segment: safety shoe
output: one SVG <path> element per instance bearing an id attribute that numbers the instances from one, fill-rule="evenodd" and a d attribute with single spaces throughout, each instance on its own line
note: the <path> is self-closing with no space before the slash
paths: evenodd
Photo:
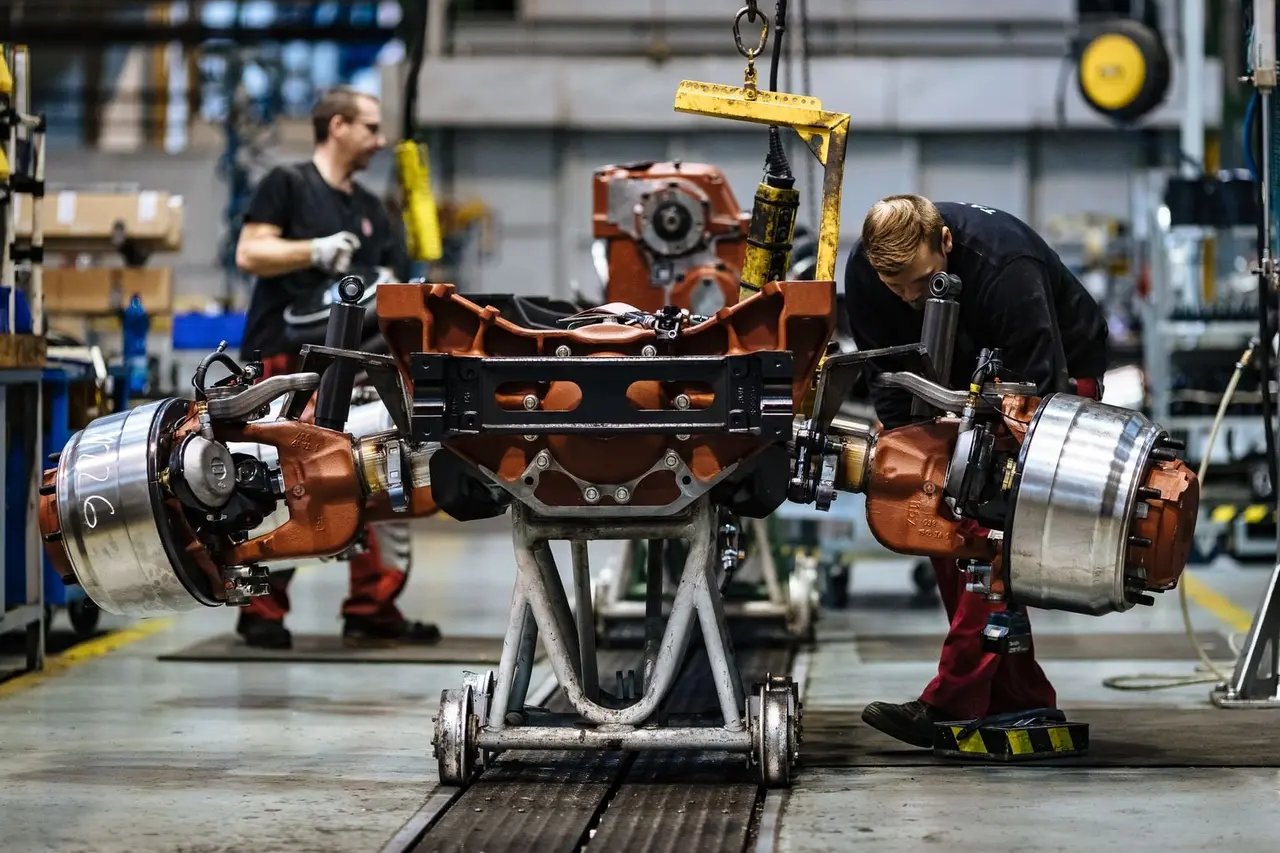
<path id="1" fill-rule="evenodd" d="M 387 622 L 365 617 L 346 617 L 344 621 L 343 636 L 344 644 L 351 647 L 388 647 L 402 645 L 430 645 L 439 642 L 441 633 L 435 624 L 409 620 L 402 620 L 398 622 Z"/>
<path id="2" fill-rule="evenodd" d="M 277 650 L 292 649 L 292 636 L 281 620 L 274 620 L 242 614 L 237 621 L 236 631 L 243 639 L 246 645 L 250 647 Z"/>
<path id="3" fill-rule="evenodd" d="M 932 748 L 934 743 L 935 723 L 948 719 L 945 715 L 921 701 L 915 700 L 900 704 L 874 702 L 865 707 L 861 719 L 868 725 L 896 739 L 921 748 Z"/>

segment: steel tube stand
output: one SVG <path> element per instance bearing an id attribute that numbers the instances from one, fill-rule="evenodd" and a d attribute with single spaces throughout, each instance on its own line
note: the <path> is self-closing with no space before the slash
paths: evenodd
<path id="1" fill-rule="evenodd" d="M 1280 707 L 1280 562 L 1273 571 L 1267 589 L 1256 614 L 1229 683 L 1214 690 L 1210 696 L 1214 704 L 1222 708 L 1245 708 Z"/>
<path id="2" fill-rule="evenodd" d="M 743 519 L 743 536 L 752 540 L 756 551 L 748 560 L 748 566 L 755 562 L 766 592 L 763 598 L 724 601 L 722 605 L 728 617 L 736 621 L 747 619 L 779 624 L 792 637 L 801 642 L 811 642 L 818 613 L 818 573 L 813 561 L 799 560 L 790 568 L 785 585 L 774 553 L 765 519 Z M 610 625 L 618 623 L 638 623 L 647 618 L 653 602 L 628 599 L 633 558 L 634 541 L 627 544 L 598 582 L 595 603 L 597 635 L 607 640 Z"/>
<path id="3" fill-rule="evenodd" d="M 511 507 L 518 574 L 498 674 L 467 675 L 462 689 L 443 691 L 433 743 L 442 783 L 464 784 L 499 751 L 510 749 L 719 750 L 748 753 L 766 785 L 788 785 L 798 746 L 799 703 L 794 683 L 787 677 L 770 677 L 747 702 L 734 656 L 722 599 L 716 581 L 716 508 L 704 497 L 686 515 L 649 519 L 545 519 L 518 502 Z M 614 693 L 604 690 L 596 673 L 592 605 L 586 580 L 586 541 L 604 539 L 681 539 L 690 547 L 666 625 L 654 625 L 642 683 L 634 673 L 622 677 Z M 720 725 L 666 725 L 660 711 L 680 672 L 695 624 L 701 632 L 719 703 Z M 551 667 L 575 714 L 552 714 L 525 706 L 536 638 L 541 638 Z M 578 612 L 575 619 L 548 543 L 559 538 L 572 542 L 575 566 L 574 590 Z"/>

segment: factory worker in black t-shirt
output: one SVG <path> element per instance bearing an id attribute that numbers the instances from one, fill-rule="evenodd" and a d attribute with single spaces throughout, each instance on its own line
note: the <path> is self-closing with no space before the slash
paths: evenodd
<path id="1" fill-rule="evenodd" d="M 320 305 L 320 297 L 336 278 L 350 271 L 388 279 L 407 265 L 402 240 L 379 199 L 353 179 L 387 143 L 381 131 L 381 109 L 378 98 L 341 86 L 322 95 L 312 113 L 315 141 L 313 156 L 309 161 L 274 168 L 260 182 L 248 209 L 236 249 L 236 266 L 255 277 L 242 347 L 244 358 L 261 357 L 265 376 L 293 371 L 300 346 L 287 336 L 285 314 L 294 306 Z M 344 641 L 351 645 L 381 645 L 437 642 L 440 633 L 435 626 L 405 619 L 394 603 L 405 584 L 407 567 L 395 566 L 392 557 L 398 543 L 372 526 L 366 529 L 365 551 L 351 559 L 351 593 L 342 606 Z M 287 589 L 292 570 L 272 573 L 270 595 L 253 598 L 241 611 L 236 629 L 251 647 L 289 648 L 293 638 L 282 622 L 289 608 Z"/>

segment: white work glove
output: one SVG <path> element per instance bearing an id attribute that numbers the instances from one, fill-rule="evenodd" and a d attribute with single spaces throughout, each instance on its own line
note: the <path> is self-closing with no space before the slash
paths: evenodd
<path id="1" fill-rule="evenodd" d="M 326 237 L 316 238 L 311 241 L 311 262 L 314 267 L 330 274 L 344 274 L 349 270 L 353 254 L 361 245 L 358 237 L 353 233 L 343 231 Z"/>

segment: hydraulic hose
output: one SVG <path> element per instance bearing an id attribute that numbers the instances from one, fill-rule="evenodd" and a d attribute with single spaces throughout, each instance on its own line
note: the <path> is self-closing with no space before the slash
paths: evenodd
<path id="1" fill-rule="evenodd" d="M 1211 676 L 1195 674 L 1182 676 L 1165 674 L 1144 674 L 1122 675 L 1102 680 L 1103 685 L 1116 690 L 1147 691 L 1205 684 L 1216 684 L 1229 680 L 1230 676 L 1212 661 L 1198 639 L 1192 626 L 1185 582 L 1178 586 L 1180 608 L 1185 633 L 1201 664 L 1196 672 L 1207 671 Z M 1241 355 L 1223 394 L 1204 448 L 1197 475 L 1203 497 L 1204 482 L 1218 433 L 1242 375 L 1260 348 L 1259 338 L 1254 337 Z M 1269 383 L 1269 376 L 1263 376 L 1263 385 Z"/>

